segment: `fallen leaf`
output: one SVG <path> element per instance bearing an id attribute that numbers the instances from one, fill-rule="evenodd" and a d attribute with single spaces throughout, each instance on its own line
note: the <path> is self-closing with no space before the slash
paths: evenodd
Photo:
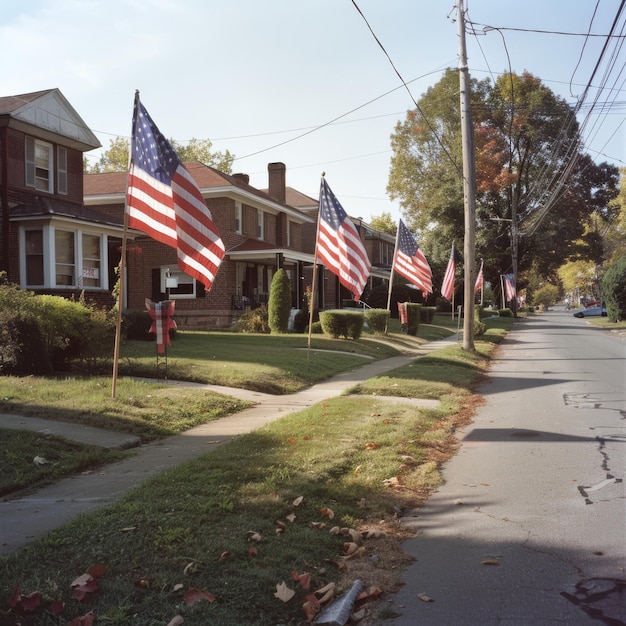
<path id="1" fill-rule="evenodd" d="M 276 522 L 275 522 L 279 529 L 284 530 L 286 529 L 286 524 L 281 520 L 276 520 Z"/>
<path id="2" fill-rule="evenodd" d="M 367 539 L 372 538 L 377 538 L 386 537 L 386 532 L 382 530 L 378 529 L 370 529 L 365 532 L 365 536 Z"/>
<path id="3" fill-rule="evenodd" d="M 93 580 L 93 576 L 91 574 L 85 573 L 84 573 L 73 581 L 70 585 L 72 587 L 85 585 Z"/>
<path id="4" fill-rule="evenodd" d="M 359 474 L 362 468 L 362 465 L 358 465 L 354 470 L 354 474 L 355 476 Z"/>
<path id="5" fill-rule="evenodd" d="M 107 570 L 107 566 L 103 564 L 97 564 L 88 568 L 87 573 L 95 578 L 101 578 L 105 574 Z"/>
<path id="6" fill-rule="evenodd" d="M 248 548 L 248 556 L 251 557 L 257 557 L 258 555 L 258 549 L 255 547 L 253 546 Z"/>
<path id="7" fill-rule="evenodd" d="M 183 587 L 184 587 L 182 583 L 178 583 L 174 585 L 172 589 L 175 592 L 177 592 L 183 589 Z"/>
<path id="8" fill-rule="evenodd" d="M 49 463 L 49 462 L 45 457 L 39 456 L 35 456 L 32 462 L 36 465 L 44 465 Z"/>
<path id="9" fill-rule="evenodd" d="M 294 500 L 292 504 L 294 505 L 292 506 L 298 507 L 305 502 L 305 500 L 304 496 L 300 496 Z"/>
<path id="10" fill-rule="evenodd" d="M 382 590 L 376 586 L 372 586 L 366 591 L 361 592 L 357 597 L 356 602 L 360 602 L 372 599 L 382 595 Z"/>
<path id="11" fill-rule="evenodd" d="M 284 602 L 287 602 L 295 595 L 295 591 L 289 588 L 284 581 L 276 585 L 276 590 L 275 597 L 279 599 Z"/>
<path id="12" fill-rule="evenodd" d="M 498 560 L 494 559 L 487 559 L 483 561 L 482 560 L 482 565 L 497 566 L 501 565 L 500 564 L 500 562 Z"/>
<path id="13" fill-rule="evenodd" d="M 346 542 L 343 544 L 343 548 L 344 554 L 348 556 L 355 553 L 358 550 L 359 546 L 354 542 Z"/>
<path id="14" fill-rule="evenodd" d="M 131 526 L 133 527 L 126 527 L 121 529 L 121 532 L 132 532 L 136 530 L 138 528 L 135 526 Z"/>
<path id="15" fill-rule="evenodd" d="M 313 594 L 306 595 L 306 601 L 303 606 L 308 622 L 312 622 L 315 618 L 319 612 L 321 608 L 320 602 L 318 600 Z"/>
<path id="16" fill-rule="evenodd" d="M 433 602 L 432 598 L 430 598 L 427 594 L 423 593 L 416 594 L 419 599 L 425 602 Z"/>
<path id="17" fill-rule="evenodd" d="M 324 508 L 320 509 L 320 514 L 329 518 L 329 519 L 333 519 L 334 517 L 334 513 L 331 508 L 326 507 L 322 507 Z"/>
<path id="18" fill-rule="evenodd" d="M 227 550 L 224 550 L 220 555 L 220 560 L 226 560 L 230 558 L 231 556 L 231 552 Z"/>
<path id="19" fill-rule="evenodd" d="M 336 582 L 331 582 L 314 592 L 317 595 L 321 596 L 319 600 L 320 604 L 324 604 L 333 600 L 336 586 Z"/>
<path id="20" fill-rule="evenodd" d="M 292 577 L 294 581 L 298 582 L 303 589 L 308 590 L 310 587 L 311 578 L 309 573 L 298 574 L 298 572 L 294 570 L 292 573 Z"/>
<path id="21" fill-rule="evenodd" d="M 389 487 L 395 487 L 400 485 L 400 482 L 397 476 L 395 476 L 388 479 L 383 479 L 383 484 Z"/>
<path id="22" fill-rule="evenodd" d="M 154 579 L 152 578 L 142 578 L 140 579 L 139 579 L 134 582 L 134 586 L 138 588 L 142 588 L 149 589 Z"/>
<path id="23" fill-rule="evenodd" d="M 285 517 L 291 524 L 296 518 L 296 517 L 295 513 L 291 513 Z"/>
<path id="24" fill-rule="evenodd" d="M 187 605 L 193 605 L 203 600 L 206 600 L 212 603 L 215 601 L 215 597 L 210 593 L 204 590 L 199 589 L 195 588 L 189 588 L 184 595 L 184 599 Z"/>
<path id="25" fill-rule="evenodd" d="M 333 526 L 329 531 L 329 533 L 335 535 L 339 535 L 341 531 L 340 530 L 339 526 Z"/>
<path id="26" fill-rule="evenodd" d="M 20 595 L 20 606 L 22 610 L 26 613 L 31 613 L 37 610 L 41 604 L 42 596 L 41 592 L 33 592 L 27 595 Z"/>
<path id="27" fill-rule="evenodd" d="M 69 624 L 69 626 L 91 626 L 94 622 L 95 618 L 95 614 L 92 610 L 90 612 L 82 616 L 74 618 Z"/>
<path id="28" fill-rule="evenodd" d="M 365 449 L 372 450 L 377 449 L 379 446 L 379 444 L 375 442 L 367 442 L 365 445 Z"/>
<path id="29" fill-rule="evenodd" d="M 196 562 L 190 562 L 190 563 L 186 565 L 184 569 L 183 574 L 185 576 L 191 575 L 197 573 L 197 572 L 199 568 Z"/>
<path id="30" fill-rule="evenodd" d="M 255 531 L 248 531 L 246 534 L 246 538 L 249 542 L 250 541 L 260 542 L 262 538 L 260 533 L 259 533 Z"/>
<path id="31" fill-rule="evenodd" d="M 178 615 L 177 615 L 166 625 L 169 626 L 179 626 L 184 623 L 184 620 L 182 616 Z"/>
<path id="32" fill-rule="evenodd" d="M 311 522 L 307 525 L 311 528 L 318 529 L 324 529 L 326 526 L 327 525 L 323 522 Z"/>
<path id="33" fill-rule="evenodd" d="M 57 616 L 62 614 L 65 608 L 65 604 L 62 600 L 55 599 L 51 603 L 48 609 L 52 614 Z"/>

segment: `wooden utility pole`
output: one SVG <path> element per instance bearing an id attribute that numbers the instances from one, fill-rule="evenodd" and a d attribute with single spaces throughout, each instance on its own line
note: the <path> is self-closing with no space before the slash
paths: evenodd
<path id="1" fill-rule="evenodd" d="M 476 182 L 473 130 L 470 106 L 470 99 L 471 91 L 466 49 L 464 10 L 464 0 L 458 0 L 459 71 L 460 81 L 460 102 L 463 170 L 464 210 L 465 233 L 464 240 L 464 306 L 463 341 L 462 346 L 464 350 L 474 351 L 474 296 L 475 274 L 475 230 Z"/>

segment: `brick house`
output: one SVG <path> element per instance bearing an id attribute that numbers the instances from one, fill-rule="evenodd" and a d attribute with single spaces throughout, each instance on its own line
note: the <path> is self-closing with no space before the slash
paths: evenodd
<path id="1" fill-rule="evenodd" d="M 77 298 L 82 294 L 90 301 L 109 307 L 114 303 L 111 292 L 117 279 L 115 272 L 121 257 L 127 172 L 83 175 L 83 153 L 101 147 L 98 140 L 57 88 L 23 95 L 0 98 L 0 217 L 1 265 L 11 281 L 33 291 Z M 155 241 L 140 231 L 127 230 L 127 248 L 125 308 L 143 311 L 145 299 L 162 300 L 169 297 L 176 300 L 176 318 L 181 327 L 216 328 L 230 326 L 244 310 L 267 302 L 272 278 L 277 268 L 285 268 L 291 280 L 293 308 L 306 307 L 306 288 L 311 286 L 318 201 L 286 186 L 286 166 L 280 162 L 268 164 L 268 188 L 262 191 L 251 186 L 245 174 L 229 175 L 197 162 L 185 164 L 201 191 L 224 242 L 226 252 L 211 291 L 178 270 L 176 251 Z M 353 219 L 363 237 L 373 268 L 369 286 L 388 280 L 394 240 Z M 339 307 L 351 302 L 351 296 L 329 270 L 319 271 L 318 308 Z"/>
<path id="2" fill-rule="evenodd" d="M 310 224 L 315 220 L 285 203 L 285 183 L 286 169 L 283 163 L 269 163 L 268 168 L 269 187 L 266 193 L 251 186 L 247 174 L 229 175 L 197 162 L 188 162 L 185 166 L 199 187 L 225 245 L 226 253 L 210 291 L 178 269 L 176 251 L 137 231 L 129 231 L 130 242 L 127 258 L 128 285 L 126 307 L 135 310 L 143 310 L 145 297 L 156 301 L 168 298 L 176 300 L 176 319 L 180 327 L 218 328 L 230 326 L 244 309 L 267 303 L 272 278 L 277 268 L 284 268 L 290 278 L 292 289 L 292 306 L 299 309 L 305 306 L 305 268 L 312 265 L 313 255 L 302 250 L 302 232 L 304 224 Z M 103 214 L 123 215 L 127 178 L 126 172 L 84 175 L 84 203 L 87 208 Z"/>
<path id="3" fill-rule="evenodd" d="M 31 93 L 0 98 L 0 247 L 1 269 L 7 272 L 10 281 L 40 293 L 52 293 L 68 297 L 77 297 L 84 290 L 92 300 L 108 306 L 112 305 L 111 290 L 115 280 L 114 269 L 119 262 L 122 231 L 121 218 L 88 210 L 83 203 L 83 154 L 100 146 L 99 141 L 57 88 Z"/>

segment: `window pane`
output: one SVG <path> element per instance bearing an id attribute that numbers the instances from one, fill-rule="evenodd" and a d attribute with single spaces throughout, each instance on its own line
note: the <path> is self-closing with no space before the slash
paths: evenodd
<path id="1" fill-rule="evenodd" d="M 56 286 L 72 286 L 76 284 L 75 279 L 75 261 L 74 238 L 74 232 L 57 230 L 55 232 L 55 238 Z"/>
<path id="2" fill-rule="evenodd" d="M 86 287 L 101 287 L 101 274 L 100 270 L 101 266 L 100 253 L 100 236 L 83 234 L 82 239 L 82 285 Z"/>
<path id="3" fill-rule="evenodd" d="M 28 286 L 40 286 L 44 284 L 43 241 L 43 230 L 30 230 L 25 232 L 25 247 L 26 269 L 26 282 Z"/>

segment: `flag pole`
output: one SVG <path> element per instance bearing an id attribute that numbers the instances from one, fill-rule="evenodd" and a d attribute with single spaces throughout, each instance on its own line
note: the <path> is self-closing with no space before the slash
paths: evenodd
<path id="1" fill-rule="evenodd" d="M 389 285 L 387 303 L 387 310 L 389 311 L 386 322 L 385 329 L 385 334 L 387 334 L 388 326 L 388 322 L 391 316 L 391 310 L 390 306 L 392 293 L 393 279 L 394 269 L 396 264 L 399 236 L 399 225 L 397 228 L 395 243 L 394 252 L 390 273 L 389 280 Z"/>
<path id="2" fill-rule="evenodd" d="M 317 258 L 318 260 L 318 246 L 320 223 L 320 216 L 321 212 L 320 207 L 322 188 L 320 184 L 320 190 L 318 200 L 318 211 L 316 231 L 313 270 L 311 292 L 311 298 L 309 314 L 309 326 L 307 344 L 307 359 L 308 359 L 311 346 L 313 319 L 315 305 L 316 289 L 318 268 Z M 321 177 L 325 178 L 325 172 L 322 172 Z"/>
<path id="3" fill-rule="evenodd" d="M 123 299 L 125 288 L 126 255 L 127 251 L 128 213 L 128 192 L 125 196 L 122 242 L 121 252 L 119 282 L 119 289 L 117 303 L 117 309 L 116 328 L 113 361 L 112 386 L 112 398 L 115 399 L 116 393 L 121 336 L 121 330 L 123 306 Z M 128 183 L 130 168 L 132 161 L 132 140 L 129 149 L 126 190 L 128 190 Z M 135 104 L 134 111 L 138 110 L 139 100 L 139 91 L 135 91 Z M 135 121 L 133 113 L 133 126 Z"/>

